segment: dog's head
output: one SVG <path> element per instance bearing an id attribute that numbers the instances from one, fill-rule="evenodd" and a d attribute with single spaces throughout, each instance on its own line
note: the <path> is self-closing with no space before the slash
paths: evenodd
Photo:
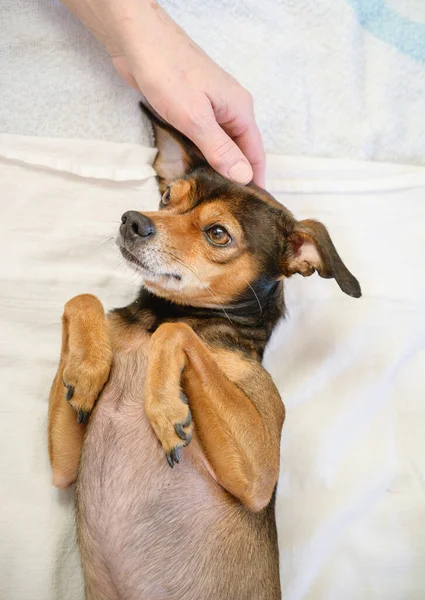
<path id="1" fill-rule="evenodd" d="M 313 220 L 297 221 L 289 211 L 266 192 L 253 184 L 246 186 L 233 183 L 216 173 L 193 144 L 175 130 L 157 120 L 152 115 L 158 152 L 154 167 L 158 175 L 162 197 L 158 212 L 127 212 L 123 215 L 118 242 L 123 255 L 141 273 L 146 287 L 154 294 L 180 303 L 196 306 L 214 306 L 231 304 L 259 280 L 273 282 L 290 276 L 296 272 L 306 277 L 317 271 L 323 278 L 334 278 L 343 292 L 356 298 L 361 295 L 359 283 L 346 267 L 337 252 L 324 225 Z"/>

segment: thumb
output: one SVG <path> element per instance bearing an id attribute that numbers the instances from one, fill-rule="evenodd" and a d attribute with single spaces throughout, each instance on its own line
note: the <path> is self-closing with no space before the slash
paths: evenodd
<path id="1" fill-rule="evenodd" d="M 225 132 L 219 125 L 216 120 L 210 105 L 210 113 L 207 118 L 197 119 L 196 122 L 193 116 L 185 123 L 186 127 L 181 127 L 180 130 L 195 143 L 211 166 L 219 173 L 230 180 L 243 184 L 248 184 L 253 178 L 253 171 L 251 165 L 237 145 Z"/>

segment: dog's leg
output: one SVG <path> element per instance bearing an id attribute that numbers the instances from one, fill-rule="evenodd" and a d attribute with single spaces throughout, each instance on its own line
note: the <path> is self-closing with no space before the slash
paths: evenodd
<path id="1" fill-rule="evenodd" d="M 192 410 L 197 435 L 219 483 L 251 510 L 260 510 L 268 504 L 276 484 L 279 470 L 280 437 L 284 416 L 284 408 L 279 395 L 269 375 L 259 363 L 231 350 L 213 349 L 205 344 L 189 326 L 179 323 L 170 323 L 161 325 L 152 336 L 145 386 L 145 411 L 170 463 L 179 462 L 179 449 L 190 441 L 192 426 L 190 419 Z M 182 385 L 189 398 L 190 410 L 181 393 Z"/>
<path id="2" fill-rule="evenodd" d="M 49 453 L 53 474 L 53 484 L 58 487 L 66 487 L 75 482 L 86 421 L 99 394 L 102 390 L 108 378 L 112 359 L 112 354 L 107 321 L 102 305 L 96 297 L 89 295 L 81 295 L 70 300 L 65 306 L 62 322 L 62 346 L 59 367 L 50 392 L 48 427 Z"/>

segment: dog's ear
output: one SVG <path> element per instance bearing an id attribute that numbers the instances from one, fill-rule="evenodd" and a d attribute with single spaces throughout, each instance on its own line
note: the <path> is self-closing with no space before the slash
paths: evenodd
<path id="1" fill-rule="evenodd" d="M 158 176 L 160 191 L 164 192 L 167 186 L 172 181 L 182 177 L 197 167 L 207 165 L 208 163 L 198 148 L 185 136 L 179 132 L 173 127 L 163 121 L 142 103 L 140 105 L 142 110 L 148 117 L 152 123 L 155 137 L 155 142 L 158 149 L 158 153 L 153 165 Z"/>
<path id="2" fill-rule="evenodd" d="M 361 296 L 360 284 L 347 268 L 341 259 L 325 227 L 322 223 L 310 219 L 294 223 L 292 231 L 288 233 L 287 241 L 281 266 L 283 274 L 287 277 L 295 273 L 308 276 L 317 271 L 322 278 L 335 278 L 342 291 L 351 296 L 357 298 Z"/>

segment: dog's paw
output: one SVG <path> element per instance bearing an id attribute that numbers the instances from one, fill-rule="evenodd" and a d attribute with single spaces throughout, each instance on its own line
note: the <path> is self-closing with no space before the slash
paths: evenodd
<path id="1" fill-rule="evenodd" d="M 155 394 L 148 392 L 145 397 L 145 412 L 158 439 L 161 444 L 169 465 L 172 469 L 175 463 L 180 463 L 180 453 L 181 449 L 188 446 L 191 441 L 193 433 L 193 425 L 191 413 L 188 403 L 187 397 L 182 393 L 172 395 L 163 393 Z"/>
<path id="2" fill-rule="evenodd" d="M 108 360 L 91 362 L 87 360 L 76 360 L 70 355 L 63 373 L 63 383 L 66 389 L 65 394 L 66 401 L 73 407 L 77 414 L 77 422 L 81 424 L 86 423 L 96 401 L 103 389 L 109 377 L 110 367 L 110 361 Z"/>

